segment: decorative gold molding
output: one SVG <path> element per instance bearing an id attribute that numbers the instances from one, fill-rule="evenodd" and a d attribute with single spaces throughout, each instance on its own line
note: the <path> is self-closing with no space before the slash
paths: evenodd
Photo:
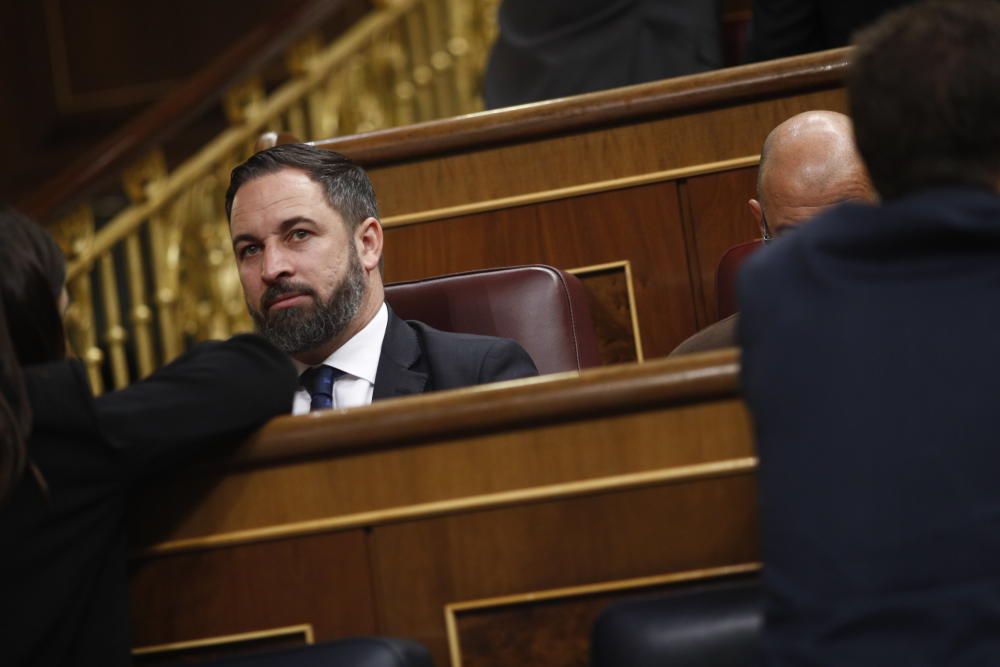
<path id="1" fill-rule="evenodd" d="M 543 590 L 497 597 L 450 603 L 446 604 L 444 610 L 448 644 L 452 667 L 461 667 L 461 648 L 457 628 L 457 616 L 460 612 L 527 604 L 557 599 L 580 597 L 616 591 L 623 591 L 734 576 L 756 572 L 762 567 L 759 561 L 734 565 L 700 569 L 653 576 L 612 581 L 593 584 Z"/>
<path id="2" fill-rule="evenodd" d="M 568 269 L 567 272 L 577 276 L 590 273 L 598 273 L 620 269 L 624 270 L 631 323 L 633 331 L 633 340 L 636 352 L 636 360 L 638 364 L 644 362 L 644 355 L 639 325 L 632 269 L 630 260 L 619 261 Z"/>
<path id="3" fill-rule="evenodd" d="M 759 165 L 760 154 L 754 155 L 631 176 L 517 195 L 412 213 L 388 216 L 380 220 L 384 229 L 479 213 L 621 189 L 749 167 Z"/>
<path id="4" fill-rule="evenodd" d="M 136 555 L 143 557 L 248 544 L 264 541 L 360 527 L 368 527 L 397 521 L 513 506 L 522 504 L 640 488 L 660 484 L 675 484 L 711 478 L 732 476 L 751 473 L 756 469 L 757 457 L 743 457 L 717 461 L 555 484 L 382 509 L 205 536 L 165 541 L 143 549 Z"/>
<path id="5" fill-rule="evenodd" d="M 306 644 L 314 644 L 314 632 L 312 624 L 297 625 L 243 633 L 216 636 L 198 639 L 132 648 L 132 656 L 143 656 L 164 653 L 187 651 L 195 649 L 257 641 L 264 639 L 302 635 Z"/>

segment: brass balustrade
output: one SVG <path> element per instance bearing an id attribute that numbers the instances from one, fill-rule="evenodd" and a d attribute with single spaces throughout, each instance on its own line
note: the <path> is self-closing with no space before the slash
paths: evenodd
<path id="1" fill-rule="evenodd" d="M 252 76 L 227 92 L 224 108 L 230 126 L 197 153 L 170 171 L 160 150 L 154 150 L 123 173 L 123 187 L 132 203 L 97 230 L 91 204 L 82 204 L 51 228 L 68 257 L 68 288 L 73 302 L 67 314 L 67 332 L 72 346 L 85 363 L 95 393 L 124 386 L 178 356 L 191 341 L 223 337 L 251 328 L 232 255 L 223 204 L 230 169 L 252 153 L 255 140 L 264 131 L 288 132 L 300 137 L 326 138 L 481 110 L 479 79 L 495 29 L 496 0 L 378 0 L 372 10 L 343 36 L 324 46 L 315 35 L 292 47 L 286 58 L 290 79 L 268 94 L 260 77 Z"/>

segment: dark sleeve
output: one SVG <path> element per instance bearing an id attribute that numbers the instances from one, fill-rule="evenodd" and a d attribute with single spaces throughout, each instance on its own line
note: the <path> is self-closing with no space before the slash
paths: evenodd
<path id="1" fill-rule="evenodd" d="M 795 55 L 823 49 L 824 43 L 822 32 L 820 11 L 817 0 L 754 0 L 752 6 L 752 19 L 747 58 L 750 63 Z"/>
<path id="2" fill-rule="evenodd" d="M 668 356 L 673 357 L 738 346 L 737 332 L 738 320 L 738 314 L 733 314 L 697 332 L 678 345 Z"/>
<path id="3" fill-rule="evenodd" d="M 527 377 L 538 376 L 538 371 L 530 356 L 517 342 L 507 339 L 497 339 L 490 347 L 483 359 L 478 378 L 479 383 L 488 383 Z"/>
<path id="4" fill-rule="evenodd" d="M 177 465 L 203 450 L 237 443 L 273 417 L 290 412 L 293 395 L 298 383 L 294 368 L 287 357 L 257 335 L 241 335 L 224 342 L 202 343 L 144 380 L 122 390 L 104 395 L 96 400 L 99 425 L 106 438 L 122 455 L 126 483 L 159 471 L 166 466 Z"/>

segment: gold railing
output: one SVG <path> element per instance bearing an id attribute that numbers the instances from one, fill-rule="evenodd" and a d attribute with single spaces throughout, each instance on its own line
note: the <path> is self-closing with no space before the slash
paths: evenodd
<path id="1" fill-rule="evenodd" d="M 323 46 L 316 37 L 300 42 L 287 56 L 290 79 L 268 95 L 260 78 L 252 77 L 226 93 L 225 107 L 230 126 L 191 158 L 169 172 L 161 151 L 153 151 L 123 174 L 123 187 L 132 204 L 97 230 L 92 207 L 82 204 L 52 229 L 69 258 L 68 285 L 72 303 L 67 314 L 67 331 L 72 347 L 84 361 L 95 392 L 127 385 L 177 356 L 191 342 L 251 329 L 232 255 L 223 202 L 231 168 L 251 154 L 257 137 L 265 131 L 286 131 L 298 137 L 326 138 L 481 110 L 479 81 L 495 30 L 496 0 L 381 0 L 375 9 L 334 42 Z"/>

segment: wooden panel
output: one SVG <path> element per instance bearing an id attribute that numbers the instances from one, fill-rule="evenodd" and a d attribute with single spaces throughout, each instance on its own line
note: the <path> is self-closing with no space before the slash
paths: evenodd
<path id="1" fill-rule="evenodd" d="M 849 49 L 845 48 L 664 80 L 487 112 L 392 129 L 317 141 L 316 145 L 343 153 L 368 167 L 431 158 L 454 152 L 482 150 L 492 146 L 529 142 L 539 139 L 583 133 L 594 129 L 635 124 L 643 121 L 777 98 L 791 98 L 804 93 L 839 88 L 849 64 Z"/>
<path id="2" fill-rule="evenodd" d="M 590 631 L 599 614 L 610 604 L 652 597 L 666 593 L 698 587 L 707 583 L 733 579 L 732 575 L 721 577 L 709 570 L 691 572 L 691 578 L 682 582 L 649 584 L 631 587 L 631 582 L 611 582 L 603 591 L 579 594 L 576 589 L 566 589 L 551 597 L 544 594 L 511 603 L 480 606 L 455 612 L 456 639 L 451 645 L 452 652 L 460 655 L 462 667 L 486 667 L 510 665 L 544 665 L 548 667 L 586 667 L 589 663 Z"/>
<path id="3" fill-rule="evenodd" d="M 257 652 L 290 648 L 313 644 L 312 625 L 301 625 L 233 635 L 217 636 L 204 639 L 133 648 L 133 665 L 166 667 L 252 654 Z"/>
<path id="4" fill-rule="evenodd" d="M 510 145 L 491 147 L 415 162 L 371 167 L 370 174 L 380 198 L 380 213 L 386 217 L 585 184 L 757 155 L 767 133 L 782 121 L 799 112 L 814 109 L 842 110 L 847 106 L 842 90 L 814 92 L 656 119 L 642 123 L 556 136 Z"/>
<path id="5" fill-rule="evenodd" d="M 743 476 L 581 498 L 575 500 L 453 516 L 375 528 L 373 536 L 374 561 L 378 585 L 380 626 L 386 631 L 415 637 L 431 649 L 438 664 L 447 664 L 448 649 L 440 618 L 447 603 L 476 598 L 524 593 L 544 589 L 748 562 L 756 559 L 754 487 L 752 477 Z M 586 616 L 575 616 L 534 630 L 535 637 L 572 637 L 571 645 L 578 646 L 589 633 Z M 504 665 L 503 656 L 478 655 L 476 664 Z M 564 658 L 548 664 L 566 664 Z"/>
<path id="6" fill-rule="evenodd" d="M 565 269 L 625 260 L 631 261 L 635 284 L 636 308 L 641 332 L 654 332 L 643 337 L 644 351 L 648 356 L 662 356 L 696 330 L 696 325 L 676 185 L 668 182 L 545 202 L 423 224 L 386 228 L 386 278 L 390 281 L 417 279 L 433 275 L 496 266 L 544 262 Z"/>
<path id="7" fill-rule="evenodd" d="M 169 558 L 147 558 L 133 561 L 130 582 L 133 642 L 138 646 L 164 644 L 307 624 L 312 626 L 314 639 L 321 640 L 375 632 L 374 598 L 371 586 L 366 539 L 363 530 L 354 530 L 174 555 Z"/>
<path id="8" fill-rule="evenodd" d="M 698 268 L 703 298 L 702 307 L 707 319 L 699 324 L 704 327 L 718 319 L 715 279 L 716 269 L 723 253 L 731 246 L 760 237 L 757 224 L 749 210 L 747 201 L 756 195 L 756 167 L 690 178 L 684 185 L 689 203 L 692 222 L 694 262 Z"/>
<path id="9" fill-rule="evenodd" d="M 158 490 L 136 510 L 146 543 L 137 547 L 130 590 L 138 642 L 146 646 L 309 624 L 317 640 L 376 631 L 425 641 L 441 666 L 449 665 L 446 612 L 486 598 L 743 565 L 756 560 L 753 460 L 749 419 L 739 396 L 737 355 L 726 351 L 399 399 L 357 409 L 277 419 L 230 457 L 227 467 L 203 470 Z M 521 618 L 511 632 L 530 629 L 530 645 L 550 644 L 562 662 L 578 657 L 590 616 L 569 605 L 564 616 L 556 610 Z M 503 639 L 476 625 L 467 645 L 484 661 L 490 644 Z"/>
<path id="10" fill-rule="evenodd" d="M 585 286 L 595 330 L 602 364 L 611 364 L 641 361 L 643 357 L 641 338 L 638 328 L 637 314 L 634 309 L 634 286 L 630 265 L 627 260 L 602 268 L 577 270 L 573 272 Z"/>
<path id="11" fill-rule="evenodd" d="M 379 510 L 391 512 L 407 506 L 460 500 L 512 490 L 537 488 L 596 478 L 751 455 L 746 416 L 741 401 L 729 400 L 596 419 L 582 418 L 565 423 L 402 447 L 371 450 L 319 460 L 233 471 L 210 487 L 189 478 L 188 483 L 155 491 L 158 521 L 137 527 L 144 540 L 189 541 L 208 536 L 281 527 L 312 529 L 307 522 L 325 522 L 329 526 L 373 519 L 359 515 Z M 662 446 L 665 431 L 675 434 L 667 446 Z M 203 494 L 191 492 L 199 486 L 206 488 Z"/>

